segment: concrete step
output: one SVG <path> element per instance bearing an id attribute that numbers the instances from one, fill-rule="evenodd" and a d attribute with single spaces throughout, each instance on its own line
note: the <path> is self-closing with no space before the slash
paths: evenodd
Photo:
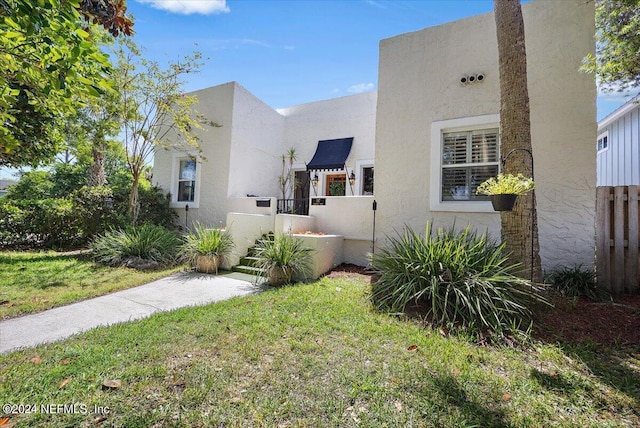
<path id="1" fill-rule="evenodd" d="M 243 273 L 256 276 L 265 276 L 265 271 L 262 269 L 250 266 L 238 265 L 232 267 L 232 271 L 237 272 Z"/>
<path id="2" fill-rule="evenodd" d="M 254 267 L 256 267 L 256 265 L 259 261 L 259 258 L 254 256 L 249 255 L 240 259 L 240 265 Z"/>

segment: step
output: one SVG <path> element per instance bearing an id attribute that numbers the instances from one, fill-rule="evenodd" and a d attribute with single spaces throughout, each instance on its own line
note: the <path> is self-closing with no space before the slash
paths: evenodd
<path id="1" fill-rule="evenodd" d="M 257 257 L 253 257 L 255 256 L 247 255 L 249 256 L 242 257 L 240 260 L 240 265 L 244 266 L 255 267 L 256 267 L 257 262 L 258 263 L 260 259 Z"/>
<path id="2" fill-rule="evenodd" d="M 265 271 L 262 269 L 249 266 L 237 265 L 232 267 L 232 271 L 237 272 L 239 272 L 251 275 L 258 276 L 265 276 Z"/>

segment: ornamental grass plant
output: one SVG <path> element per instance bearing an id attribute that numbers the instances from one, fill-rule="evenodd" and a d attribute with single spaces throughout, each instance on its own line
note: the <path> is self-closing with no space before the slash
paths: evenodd
<path id="1" fill-rule="evenodd" d="M 263 269 L 269 280 L 270 285 L 276 286 L 290 283 L 295 279 L 306 279 L 311 275 L 312 267 L 312 256 L 313 250 L 304 246 L 303 241 L 288 234 L 278 234 L 280 235 L 270 236 L 261 240 L 256 247 L 255 256 L 259 259 L 256 263 L 256 267 Z"/>
<path id="2" fill-rule="evenodd" d="M 457 326 L 479 332 L 488 331 L 500 334 L 530 326 L 532 314 L 530 307 L 535 302 L 547 302 L 540 294 L 541 288 L 515 275 L 519 266 L 509 264 L 504 253 L 504 244 L 500 245 L 491 239 L 486 232 L 481 234 L 473 232 L 470 225 L 457 233 L 454 228 L 433 230 L 432 225 L 428 222 L 424 238 L 409 227 L 395 237 L 389 237 L 389 246 L 376 253 L 372 259 L 372 265 L 380 277 L 372 286 L 372 301 L 377 308 L 401 313 L 411 310 L 422 311 L 435 326 Z"/>
<path id="3" fill-rule="evenodd" d="M 184 241 L 180 248 L 179 256 L 182 260 L 196 266 L 199 257 L 208 256 L 219 259 L 215 268 L 217 272 L 217 267 L 220 262 L 231 253 L 234 245 L 231 235 L 225 229 L 215 228 L 210 228 L 197 222 L 194 227 L 194 232 L 188 234 L 184 237 Z"/>
<path id="4" fill-rule="evenodd" d="M 161 226 L 146 224 L 141 226 L 109 231 L 97 237 L 90 245 L 96 261 L 111 266 L 120 266 L 124 265 L 133 258 L 152 262 L 160 266 L 169 266 L 175 264 L 177 260 L 177 254 L 180 243 L 180 239 L 176 234 Z"/>

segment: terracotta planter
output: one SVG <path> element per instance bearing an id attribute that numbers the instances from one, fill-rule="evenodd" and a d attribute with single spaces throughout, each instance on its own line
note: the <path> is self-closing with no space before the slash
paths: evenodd
<path id="1" fill-rule="evenodd" d="M 514 194 L 498 194 L 496 195 L 490 195 L 491 202 L 495 211 L 512 211 L 518 195 Z"/>
<path id="2" fill-rule="evenodd" d="M 217 274 L 220 263 L 220 256 L 205 255 L 201 255 L 196 258 L 196 271 L 203 273 L 215 273 Z"/>
<path id="3" fill-rule="evenodd" d="M 286 267 L 274 267 L 269 271 L 268 280 L 269 285 L 274 286 L 279 286 L 290 283 L 292 274 L 291 269 Z"/>

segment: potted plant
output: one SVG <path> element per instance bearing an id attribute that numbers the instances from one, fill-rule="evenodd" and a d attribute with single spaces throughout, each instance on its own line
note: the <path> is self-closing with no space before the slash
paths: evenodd
<path id="1" fill-rule="evenodd" d="M 183 260 L 194 266 L 197 272 L 210 273 L 218 273 L 218 268 L 225 258 L 231 251 L 234 245 L 230 234 L 224 229 L 212 228 L 208 228 L 200 224 L 196 224 L 194 232 L 185 236 L 183 245 L 181 246 L 180 255 Z"/>
<path id="2" fill-rule="evenodd" d="M 255 255 L 258 259 L 256 266 L 264 271 L 270 285 L 275 286 L 279 286 L 291 283 L 293 279 L 300 278 L 305 278 L 310 276 L 312 265 L 312 250 L 303 246 L 303 241 L 288 234 L 281 234 L 268 239 L 261 240 L 256 247 L 256 251 Z"/>
<path id="3" fill-rule="evenodd" d="M 520 173 L 516 175 L 510 174 L 504 174 L 500 173 L 495 177 L 490 178 L 478 186 L 476 193 L 479 194 L 489 195 L 495 211 L 511 211 L 515 203 L 517 196 L 524 194 L 535 188 L 535 184 L 533 180 Z"/>

